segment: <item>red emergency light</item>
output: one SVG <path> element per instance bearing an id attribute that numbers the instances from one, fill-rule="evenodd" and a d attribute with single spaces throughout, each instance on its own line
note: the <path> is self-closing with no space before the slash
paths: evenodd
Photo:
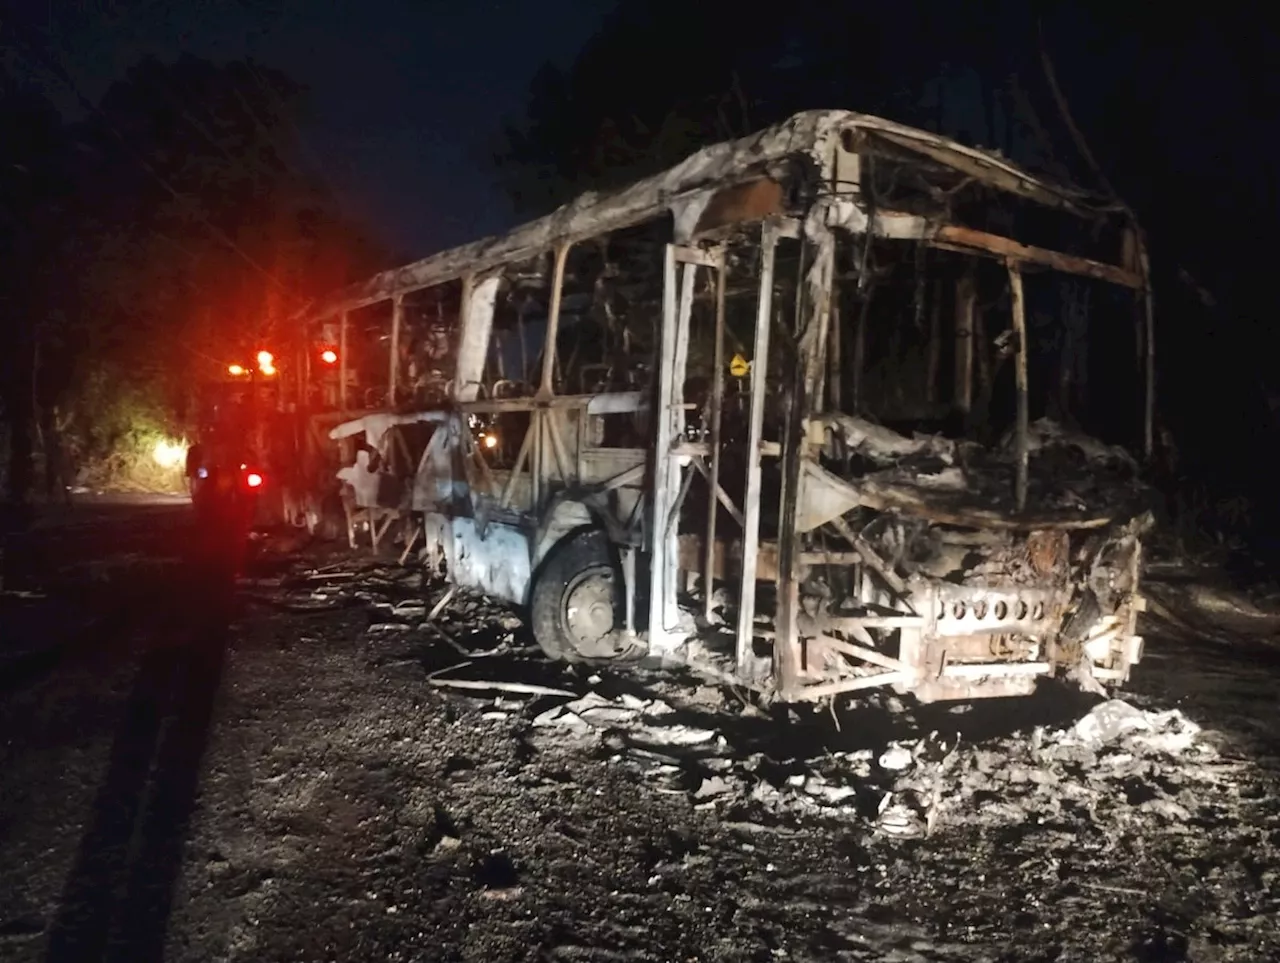
<path id="1" fill-rule="evenodd" d="M 245 478 L 246 485 L 250 488 L 257 488 L 262 486 L 264 482 L 263 476 L 257 472 L 248 472 Z"/>
<path id="2" fill-rule="evenodd" d="M 332 365 L 336 363 L 338 359 L 338 355 L 336 351 L 330 348 L 322 351 L 320 355 L 320 358 L 325 364 Z"/>

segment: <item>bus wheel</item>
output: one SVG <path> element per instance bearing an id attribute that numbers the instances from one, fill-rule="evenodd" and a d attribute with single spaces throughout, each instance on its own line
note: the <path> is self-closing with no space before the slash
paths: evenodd
<path id="1" fill-rule="evenodd" d="M 585 658 L 609 658 L 616 654 L 613 640 L 624 605 L 621 576 L 605 532 L 594 530 L 574 536 L 554 548 L 538 577 L 531 597 L 531 620 L 535 639 L 546 654 L 553 659 L 575 662 Z"/>

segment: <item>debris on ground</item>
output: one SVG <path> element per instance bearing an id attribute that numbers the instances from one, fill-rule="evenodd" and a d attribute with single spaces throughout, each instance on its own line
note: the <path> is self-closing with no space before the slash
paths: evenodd
<path id="1" fill-rule="evenodd" d="M 544 737 L 592 740 L 622 751 L 617 757 L 671 788 L 686 788 L 696 801 L 720 805 L 759 804 L 777 814 L 854 819 L 890 836 L 920 836 L 960 825 L 1005 825 L 1042 822 L 1075 806 L 1100 824 L 1119 828 L 1134 819 L 1185 820 L 1195 811 L 1200 787 L 1224 778 L 1216 750 L 1201 738 L 1201 729 L 1177 710 L 1149 712 L 1117 699 L 1098 704 L 1071 726 L 1053 729 L 1045 727 L 970 744 L 935 731 L 918 738 L 894 741 L 878 750 L 825 751 L 812 757 L 779 759 L 737 747 L 712 725 L 714 713 L 692 719 L 662 700 L 624 695 L 613 700 L 591 691 L 584 697 L 543 710 L 531 723 Z"/>
<path id="2" fill-rule="evenodd" d="M 481 721 L 496 722 L 522 716 L 521 704 L 535 703 L 529 723 L 534 744 L 567 741 L 606 750 L 616 764 L 633 769 L 662 793 L 687 794 L 695 806 L 742 816 L 754 808 L 776 818 L 848 820 L 884 837 L 914 838 L 961 828 L 1043 824 L 1067 811 L 1083 813 L 1108 832 L 1142 820 L 1183 821 L 1196 811 L 1199 789 L 1224 778 L 1216 751 L 1197 725 L 1177 710 L 1153 711 L 1116 699 L 1101 702 L 1074 721 L 970 741 L 959 734 L 969 706 L 953 707 L 956 732 L 935 731 L 853 748 L 801 746 L 799 753 L 783 754 L 781 737 L 761 747 L 758 739 L 740 737 L 741 721 L 749 718 L 765 728 L 779 724 L 714 685 L 651 680 L 649 687 L 620 692 L 614 679 L 595 674 L 577 682 L 567 679 L 568 668 L 537 659 L 550 670 L 532 680 L 517 659 L 492 659 L 482 678 L 471 678 L 485 658 L 534 651 L 520 617 L 503 604 L 447 586 L 425 586 L 415 574 L 372 561 L 356 566 L 318 567 L 275 583 L 276 597 L 291 604 L 323 595 L 326 600 L 355 600 L 370 612 L 365 641 L 371 652 L 389 646 L 384 662 L 412 661 L 444 643 L 467 659 L 429 672 L 425 683 L 450 698 L 488 700 Z M 521 697 L 503 704 L 502 693 Z"/>

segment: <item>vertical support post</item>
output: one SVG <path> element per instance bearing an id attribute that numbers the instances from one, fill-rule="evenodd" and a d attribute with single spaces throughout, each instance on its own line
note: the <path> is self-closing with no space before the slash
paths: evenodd
<path id="1" fill-rule="evenodd" d="M 709 414 L 710 428 L 709 502 L 706 533 L 703 588 L 704 596 L 704 615 L 709 618 L 711 613 L 714 570 L 716 527 L 719 504 L 718 498 L 721 455 L 721 418 L 724 388 L 724 366 L 726 263 L 724 253 L 720 250 L 717 264 L 713 375 Z"/>
<path id="2" fill-rule="evenodd" d="M 833 291 L 831 310 L 828 351 L 828 394 L 829 410 L 836 412 L 842 411 L 842 388 L 841 379 L 843 359 L 841 328 L 841 316 L 838 299 Z"/>
<path id="3" fill-rule="evenodd" d="M 1145 384 L 1143 445 L 1145 458 L 1150 462 L 1154 451 L 1154 425 L 1155 391 L 1154 314 L 1153 294 L 1150 277 L 1149 260 L 1145 245 L 1140 248 L 1140 261 L 1144 284 L 1143 295 L 1145 322 Z"/>
<path id="4" fill-rule="evenodd" d="M 1025 316 L 1025 307 L 1022 277 L 1019 263 L 1011 260 L 1007 263 L 1010 285 L 1013 329 L 1017 344 L 1015 359 L 1015 377 L 1017 397 L 1015 498 L 1017 510 L 1021 513 L 1026 507 L 1028 480 L 1028 383 L 1027 360 L 1028 349 Z"/>
<path id="5" fill-rule="evenodd" d="M 554 249 L 550 299 L 547 323 L 544 339 L 540 383 L 536 396 L 542 400 L 553 395 L 553 379 L 564 273 L 570 245 L 562 242 Z M 531 414 L 530 430 L 533 434 L 533 445 L 531 449 L 532 487 L 532 506 L 535 513 L 540 510 L 547 459 L 547 443 L 544 411 L 536 408 Z"/>
<path id="6" fill-rule="evenodd" d="M 672 450 L 684 433 L 683 389 L 688 347 L 688 332 L 695 280 L 695 266 L 686 264 L 678 271 L 677 247 L 667 244 L 664 265 L 663 320 L 658 373 L 658 391 L 655 401 L 656 435 L 653 453 L 653 512 L 649 630 L 650 648 L 659 652 L 668 647 L 667 628 L 678 616 L 676 605 L 676 577 L 678 569 L 678 529 L 674 522 L 680 504 L 681 468 Z"/>
<path id="7" fill-rule="evenodd" d="M 672 446 L 678 446 L 685 438 L 687 422 L 684 389 L 686 380 L 692 309 L 697 278 L 698 265 L 692 263 L 683 263 L 680 270 L 680 290 L 672 368 L 673 378 L 669 409 L 672 426 Z M 666 569 L 663 582 L 666 587 L 664 627 L 677 625 L 679 620 L 676 591 L 679 574 L 679 516 L 685 497 L 683 493 L 674 499 L 667 527 L 668 535 L 665 551 Z M 693 467 L 686 467 L 668 448 L 668 458 L 675 482 L 685 487 L 684 473 L 689 471 L 691 484 Z"/>
<path id="8" fill-rule="evenodd" d="M 462 277 L 457 325 L 458 331 L 458 348 L 459 356 L 455 358 L 454 372 L 452 382 L 452 396 L 455 401 L 466 397 L 466 390 L 468 386 L 458 365 L 470 332 L 472 305 L 475 284 L 474 274 L 469 272 Z"/>
<path id="9" fill-rule="evenodd" d="M 955 408 L 966 416 L 972 408 L 972 381 L 974 342 L 973 338 L 976 297 L 976 284 L 972 274 L 967 273 L 957 281 L 955 331 L 955 364 L 954 397 Z"/>
<path id="10" fill-rule="evenodd" d="M 403 294 L 398 294 L 393 297 L 392 324 L 389 352 L 388 397 L 388 407 L 394 409 L 397 402 L 397 387 L 399 363 L 399 351 L 400 335 L 403 313 Z"/>
<path id="11" fill-rule="evenodd" d="M 562 243 L 555 248 L 551 294 L 543 353 L 541 379 L 538 395 L 549 397 L 552 393 L 552 385 L 555 362 L 556 346 L 562 297 L 562 289 L 567 257 L 570 247 L 569 243 Z"/>
<path id="12" fill-rule="evenodd" d="M 761 265 L 754 345 L 750 371 L 750 407 L 747 456 L 747 472 L 744 502 L 744 529 L 736 647 L 736 672 L 741 676 L 753 663 L 754 616 L 759 535 L 761 477 L 761 446 L 763 438 L 763 422 L 767 388 L 768 355 L 772 320 L 775 259 L 778 234 L 774 224 L 767 222 L 763 225 L 760 245 Z"/>
<path id="13" fill-rule="evenodd" d="M 795 376 L 790 418 L 783 444 L 784 457 L 782 499 L 779 528 L 778 577 L 778 610 L 775 631 L 775 666 L 780 694 L 785 698 L 795 695 L 802 686 L 803 661 L 798 625 L 801 537 L 796 528 L 803 464 L 811 459 L 814 439 L 810 438 L 810 420 L 814 405 L 822 401 L 817 392 L 821 377 L 829 310 L 835 236 L 828 230 L 820 229 L 807 238 L 813 247 L 812 263 L 800 285 L 803 295 L 798 319 L 800 357 Z"/>
<path id="14" fill-rule="evenodd" d="M 517 331 L 519 343 L 520 369 L 520 376 L 518 380 L 523 381 L 530 378 L 528 366 L 526 331 L 524 319 L 525 309 L 523 301 L 517 309 Z"/>
<path id="15" fill-rule="evenodd" d="M 345 309 L 340 316 L 339 357 L 339 408 L 343 413 L 348 410 L 347 398 L 348 360 L 347 352 L 348 344 L 348 313 Z"/>
<path id="16" fill-rule="evenodd" d="M 636 582 L 635 578 L 637 549 L 633 546 L 628 545 L 620 547 L 620 559 L 624 583 L 624 625 L 626 634 L 630 637 L 635 635 L 635 596 Z"/>
<path id="17" fill-rule="evenodd" d="M 585 451 L 587 444 L 587 431 L 591 416 L 588 412 L 588 408 L 584 406 L 577 411 L 574 421 L 575 431 L 575 449 L 574 460 L 575 476 L 581 483 L 586 476 Z"/>
<path id="18" fill-rule="evenodd" d="M 665 648 L 666 601 L 668 593 L 675 588 L 666 584 L 668 540 L 668 517 L 672 509 L 674 494 L 674 465 L 671 451 L 673 436 L 673 419 L 671 405 L 678 318 L 677 289 L 677 264 L 674 245 L 666 245 L 664 260 L 663 308 L 658 369 L 658 387 L 654 407 L 656 434 L 653 452 L 653 509 L 651 533 L 651 556 L 649 621 L 649 640 L 651 649 L 660 651 Z"/>
<path id="19" fill-rule="evenodd" d="M 531 488 L 531 510 L 535 515 L 540 511 L 541 502 L 542 484 L 545 466 L 545 452 L 543 432 L 543 409 L 535 409 L 530 412 L 530 420 L 529 431 L 532 438 L 532 446 L 530 450 Z"/>

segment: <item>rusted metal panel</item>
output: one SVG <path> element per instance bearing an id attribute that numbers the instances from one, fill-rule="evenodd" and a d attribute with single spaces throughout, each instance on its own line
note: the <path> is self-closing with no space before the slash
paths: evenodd
<path id="1" fill-rule="evenodd" d="M 693 233 L 700 234 L 732 224 L 761 219 L 770 215 L 781 215 L 785 210 L 783 185 L 778 181 L 766 177 L 717 191 L 703 209 Z"/>

